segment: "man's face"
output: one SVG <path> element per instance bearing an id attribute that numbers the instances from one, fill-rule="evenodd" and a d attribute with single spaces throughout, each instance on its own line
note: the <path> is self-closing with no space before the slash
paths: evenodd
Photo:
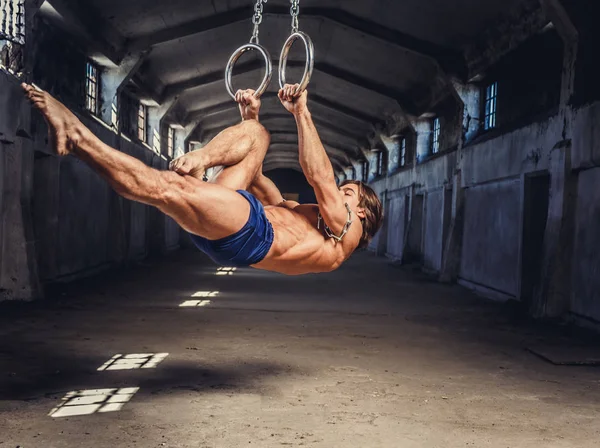
<path id="1" fill-rule="evenodd" d="M 354 184 L 348 184 L 340 187 L 340 193 L 342 197 L 345 204 L 346 202 L 354 214 L 360 218 L 364 218 L 364 210 L 358 207 L 360 201 L 359 192 L 359 186 Z"/>

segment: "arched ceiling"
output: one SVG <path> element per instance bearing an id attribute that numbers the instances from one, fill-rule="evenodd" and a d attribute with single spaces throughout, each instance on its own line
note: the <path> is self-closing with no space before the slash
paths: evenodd
<path id="1" fill-rule="evenodd" d="M 300 0 L 300 29 L 308 33 L 314 41 L 316 58 L 314 75 L 309 90 L 310 109 L 327 150 L 335 165 L 341 169 L 362 158 L 364 149 L 369 149 L 375 130 L 385 128 L 390 117 L 423 115 L 450 89 L 450 77 L 464 80 L 467 74 L 463 48 L 522 0 L 370 0 Z M 231 53 L 250 38 L 254 0 L 85 0 L 48 0 L 65 21 L 78 21 L 79 29 L 85 29 L 87 38 L 109 59 L 118 64 L 123 58 L 139 55 L 140 60 L 131 81 L 139 92 L 160 104 L 169 104 L 170 120 L 190 129 L 193 141 L 206 142 L 222 129 L 239 121 L 238 109 L 226 92 L 223 79 L 224 69 Z M 263 97 L 261 120 L 273 135 L 273 144 L 264 164 L 270 166 L 297 168 L 297 141 L 295 124 L 292 118 L 281 106 L 276 96 L 278 84 L 276 71 L 280 49 L 290 32 L 289 0 L 269 0 L 264 7 L 264 18 L 260 30 L 260 42 L 271 52 L 275 71 L 270 87 Z M 234 88 L 256 87 L 262 78 L 263 64 L 256 56 L 243 56 L 234 72 Z M 291 52 L 288 79 L 299 80 L 304 65 L 304 51 L 298 44 Z"/>

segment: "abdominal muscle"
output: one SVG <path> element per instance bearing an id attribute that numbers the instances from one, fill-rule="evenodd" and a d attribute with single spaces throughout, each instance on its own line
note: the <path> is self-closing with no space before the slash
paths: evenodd
<path id="1" fill-rule="evenodd" d="M 326 238 L 316 227 L 318 207 L 313 205 L 301 205 L 293 209 L 283 206 L 269 206 L 265 207 L 266 216 L 273 226 L 274 234 L 274 240 L 267 257 L 253 267 L 266 270 L 279 272 L 289 275 L 297 275 L 309 273 L 328 272 L 338 267 L 346 257 L 341 243 L 336 245 L 333 240 Z"/>

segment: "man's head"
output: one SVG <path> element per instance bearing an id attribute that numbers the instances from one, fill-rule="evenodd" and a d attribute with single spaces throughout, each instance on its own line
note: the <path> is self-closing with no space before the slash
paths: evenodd
<path id="1" fill-rule="evenodd" d="M 382 204 L 374 190 L 361 181 L 347 180 L 341 184 L 340 191 L 344 198 L 344 202 L 348 204 L 353 213 L 360 218 L 363 228 L 363 233 L 358 247 L 366 247 L 382 225 L 384 216 Z"/>

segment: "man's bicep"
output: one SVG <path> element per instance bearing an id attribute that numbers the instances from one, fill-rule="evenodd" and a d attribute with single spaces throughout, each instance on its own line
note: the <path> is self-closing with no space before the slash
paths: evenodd
<path id="1" fill-rule="evenodd" d="M 334 233 L 338 233 L 341 232 L 347 220 L 347 211 L 338 187 L 334 180 L 330 181 L 322 182 L 316 182 L 313 187 L 315 191 L 320 212 L 325 222 Z"/>

